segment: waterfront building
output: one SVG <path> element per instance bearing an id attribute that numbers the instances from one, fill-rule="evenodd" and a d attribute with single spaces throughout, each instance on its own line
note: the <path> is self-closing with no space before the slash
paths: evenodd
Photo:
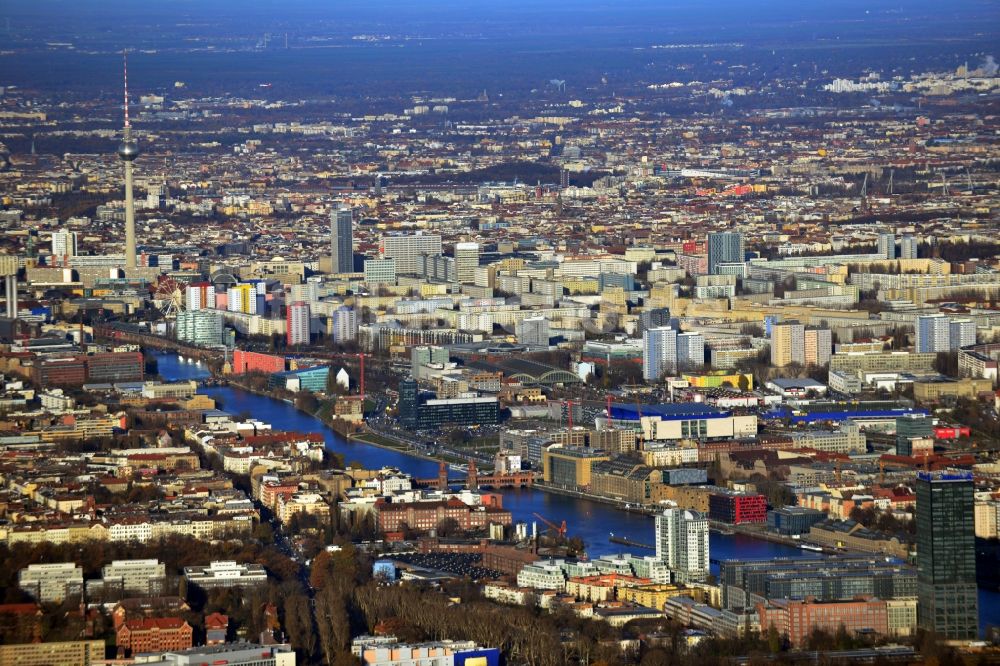
<path id="1" fill-rule="evenodd" d="M 720 490 L 711 494 L 709 498 L 709 510 L 708 515 L 711 520 L 736 525 L 748 523 L 766 523 L 766 514 L 767 500 L 763 495 Z"/>
<path id="2" fill-rule="evenodd" d="M 917 560 L 918 570 L 919 626 L 944 638 L 955 640 L 972 640 L 978 637 L 978 607 L 973 487 L 972 474 L 963 473 L 919 472 L 916 484 Z"/>
<path id="3" fill-rule="evenodd" d="M 609 460 L 611 456 L 607 452 L 575 446 L 552 446 L 544 451 L 542 456 L 543 470 L 543 478 L 546 483 L 569 489 L 586 489 L 590 487 L 592 470 L 595 463 Z"/>
<path id="4" fill-rule="evenodd" d="M 674 506 L 663 511 L 655 520 L 656 545 L 656 557 L 677 574 L 676 579 L 681 582 L 703 581 L 707 578 L 709 571 L 709 526 L 707 517 L 699 512 L 681 509 Z"/>

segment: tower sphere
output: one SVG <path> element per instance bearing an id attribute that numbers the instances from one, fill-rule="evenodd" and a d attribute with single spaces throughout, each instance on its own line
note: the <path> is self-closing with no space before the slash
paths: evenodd
<path id="1" fill-rule="evenodd" d="M 119 158 L 124 161 L 133 161 L 138 157 L 140 153 L 137 145 L 134 141 L 126 140 L 120 143 L 117 150 Z"/>

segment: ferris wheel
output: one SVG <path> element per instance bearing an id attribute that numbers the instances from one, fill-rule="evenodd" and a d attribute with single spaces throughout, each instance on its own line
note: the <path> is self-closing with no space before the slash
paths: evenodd
<path id="1" fill-rule="evenodd" d="M 184 309 L 184 284 L 173 278 L 165 277 L 159 280 L 155 288 L 153 296 L 153 304 L 166 318 L 174 318 L 176 314 Z"/>

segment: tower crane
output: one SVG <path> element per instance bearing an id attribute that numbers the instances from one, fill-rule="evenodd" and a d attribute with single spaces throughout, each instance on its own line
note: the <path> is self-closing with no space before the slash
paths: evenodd
<path id="1" fill-rule="evenodd" d="M 567 524 L 565 520 L 562 520 L 560 524 L 558 525 L 537 513 L 533 513 L 533 516 L 547 526 L 549 530 L 556 533 L 560 539 L 565 538 L 567 533 Z"/>

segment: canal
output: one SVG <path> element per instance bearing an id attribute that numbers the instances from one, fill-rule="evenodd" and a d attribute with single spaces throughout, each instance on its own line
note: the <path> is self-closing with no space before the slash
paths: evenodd
<path id="1" fill-rule="evenodd" d="M 511 512 L 515 521 L 533 522 L 537 514 L 557 524 L 565 519 L 569 535 L 581 537 L 591 558 L 622 552 L 630 548 L 609 542 L 611 534 L 638 542 L 651 544 L 654 540 L 654 519 L 649 516 L 617 510 L 606 504 L 532 489 L 509 489 L 503 491 L 504 507 Z M 209 387 L 199 390 L 219 401 L 223 410 L 233 414 L 248 414 L 281 430 L 323 433 L 328 449 L 344 456 L 346 463 L 356 461 L 367 468 L 394 467 L 420 478 L 437 477 L 439 463 L 344 438 L 317 419 L 298 410 L 289 404 L 232 387 Z M 710 538 L 710 553 L 713 560 L 741 558 L 800 557 L 808 555 L 797 548 L 737 534 L 729 535 L 712 532 Z M 165 381 L 207 378 L 209 373 L 203 364 L 182 361 L 175 354 L 157 354 L 159 372 Z M 981 628 L 1000 625 L 1000 593 L 979 589 Z M 652 554 L 649 550 L 633 549 L 637 555 Z M 713 573 L 718 573 L 718 565 L 712 564 Z M 540 530 L 545 527 L 538 521 Z"/>

